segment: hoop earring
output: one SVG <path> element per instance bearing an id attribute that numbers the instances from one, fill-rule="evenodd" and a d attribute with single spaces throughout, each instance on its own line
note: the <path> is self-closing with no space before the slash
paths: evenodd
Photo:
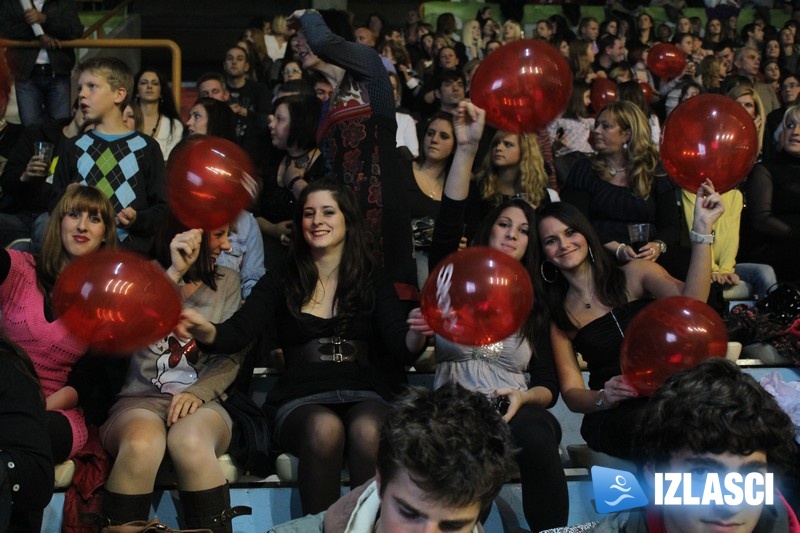
<path id="1" fill-rule="evenodd" d="M 588 250 L 588 251 L 591 263 L 594 264 L 595 264 L 595 258 L 593 252 L 593 250 L 589 245 Z"/>
<path id="2" fill-rule="evenodd" d="M 559 270 L 553 265 L 555 272 L 554 276 L 552 278 L 548 279 L 545 273 L 545 264 L 552 264 L 544 260 L 540 266 L 540 273 L 543 280 L 547 283 L 552 284 L 556 282 L 558 277 Z"/>

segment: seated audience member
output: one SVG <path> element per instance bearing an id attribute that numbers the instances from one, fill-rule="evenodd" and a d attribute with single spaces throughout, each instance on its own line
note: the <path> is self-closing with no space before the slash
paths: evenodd
<path id="1" fill-rule="evenodd" d="M 779 151 L 771 158 L 755 165 L 742 187 L 746 200 L 746 206 L 743 211 L 745 222 L 742 226 L 739 260 L 749 262 L 767 263 L 773 267 L 779 281 L 789 281 L 799 279 L 797 267 L 800 260 L 800 189 L 797 178 L 800 173 L 800 106 L 793 106 L 786 111 L 782 124 L 778 131 Z"/>
<path id="2" fill-rule="evenodd" d="M 376 255 L 401 294 L 401 298 L 407 301 L 413 300 L 417 294 L 410 221 L 405 204 L 397 160 L 395 107 L 391 85 L 379 56 L 374 49 L 352 42 L 352 32 L 346 12 L 327 9 L 322 13 L 311 10 L 297 10 L 290 19 L 300 27 L 295 46 L 302 59 L 304 69 L 320 71 L 337 90 L 328 104 L 317 132 L 317 140 L 325 164 L 325 175 L 333 175 L 358 195 L 360 207 L 376 247 Z"/>
<path id="3" fill-rule="evenodd" d="M 766 118 L 762 144 L 762 152 L 765 161 L 773 158 L 778 149 L 777 144 L 776 132 L 782 123 L 786 110 L 797 103 L 798 95 L 800 95 L 800 76 L 789 73 L 784 76 L 780 82 L 780 95 L 781 107 L 767 114 Z"/>
<path id="4" fill-rule="evenodd" d="M 114 209 L 102 192 L 92 187 L 75 184 L 69 186 L 51 213 L 40 254 L 35 256 L 25 252 L 0 250 L 0 327 L 6 336 L 25 350 L 33 361 L 46 401 L 46 419 L 53 459 L 58 464 L 73 456 L 82 449 L 88 438 L 88 432 L 82 410 L 78 406 L 79 397 L 75 389 L 66 383 L 71 368 L 86 354 L 87 346 L 70 332 L 62 321 L 55 317 L 51 302 L 51 293 L 60 273 L 75 259 L 89 254 L 101 248 L 115 248 L 117 244 Z"/>
<path id="5" fill-rule="evenodd" d="M 644 475 L 652 502 L 655 473 L 678 472 L 692 474 L 694 483 L 704 486 L 703 481 L 694 479 L 706 473 L 718 474 L 721 483 L 726 475 L 736 473 L 743 477 L 751 473 L 774 473 L 776 479 L 791 467 L 795 450 L 793 423 L 771 396 L 750 376 L 725 359 L 715 358 L 671 376 L 655 394 L 643 412 L 643 422 L 636 432 L 637 447 L 646 461 Z M 775 489 L 773 505 L 738 505 L 716 504 L 685 506 L 650 506 L 612 514 L 592 526 L 593 530 L 606 532 L 679 533 L 729 530 L 744 533 L 771 533 L 797 531 L 798 521 L 793 510 Z M 585 531 L 589 524 L 552 532 Z M 723 488 L 723 495 L 730 494 Z"/>
<path id="6" fill-rule="evenodd" d="M 595 53 L 592 46 L 592 43 L 581 39 L 577 39 L 570 42 L 569 47 L 569 56 L 568 58 L 570 67 L 574 80 L 579 81 L 583 81 L 589 84 L 598 76 L 605 77 L 605 73 L 599 73 L 594 70 Z"/>
<path id="7" fill-rule="evenodd" d="M 243 507 L 230 508 L 229 488 L 217 458 L 227 450 L 231 439 L 232 420 L 219 401 L 237 376 L 244 354 L 222 355 L 199 348 L 195 340 L 179 340 L 171 333 L 164 338 L 137 352 L 131 358 L 125 382 L 100 431 L 103 446 L 115 460 L 105 486 L 102 511 L 105 525 L 117 525 L 132 521 L 148 519 L 157 471 L 167 452 L 175 468 L 185 522 L 189 528 L 209 528 L 215 533 L 231 532 L 230 519 L 241 514 L 250 514 Z M 219 321 L 231 316 L 241 303 L 239 275 L 229 269 L 214 266 L 216 259 L 228 246 L 228 225 L 211 231 L 187 230 L 171 216 L 167 216 L 154 247 L 156 258 L 179 288 L 184 307 Z"/>
<path id="8" fill-rule="evenodd" d="M 763 298 L 777 281 L 773 268 L 767 264 L 735 262 L 739 248 L 741 216 L 744 205 L 744 198 L 741 191 L 736 188 L 721 194 L 725 212 L 715 225 L 715 241 L 712 245 L 712 282 L 726 288 L 738 285 L 742 280 L 751 284 L 756 298 Z M 728 96 L 736 100 L 748 113 L 755 122 L 760 148 L 764 130 L 763 109 L 759 96 L 749 83 L 736 85 L 728 92 Z M 688 227 L 692 228 L 695 196 L 682 189 L 682 201 Z"/>
<path id="9" fill-rule="evenodd" d="M 340 494 L 342 465 L 346 456 L 353 488 L 374 476 L 378 444 L 378 429 L 385 416 L 392 387 L 391 370 L 414 361 L 425 347 L 426 336 L 410 329 L 393 285 L 379 267 L 375 267 L 367 244 L 363 218 L 353 192 L 346 186 L 323 178 L 308 185 L 298 199 L 285 273 L 268 273 L 257 284 L 239 312 L 225 322 L 213 324 L 200 313 L 185 309 L 182 330 L 186 330 L 211 353 L 237 353 L 263 332 L 269 345 L 282 348 L 287 368 L 267 397 L 267 406 L 275 411 L 274 437 L 283 449 L 299 457 L 298 483 L 304 513 L 320 513 L 333 503 Z M 418 308 L 408 313 L 411 318 L 422 316 Z"/>
<path id="10" fill-rule="evenodd" d="M 758 49 L 747 46 L 736 49 L 733 62 L 735 74 L 748 78 L 754 85 L 756 91 L 759 95 L 764 106 L 766 114 L 780 107 L 778 98 L 773 88 L 768 84 L 761 81 L 760 65 L 761 59 L 761 55 Z"/>
<path id="11" fill-rule="evenodd" d="M 245 210 L 240 213 L 231 226 L 231 230 L 228 236 L 229 245 L 217 258 L 216 264 L 240 273 L 240 277 L 243 299 L 247 297 L 255 283 L 265 274 L 264 247 L 259 227 L 252 213 Z M 233 114 L 227 105 L 213 98 L 201 97 L 191 109 L 187 127 L 190 136 L 197 135 L 207 135 L 220 137 L 235 143 L 234 121 Z"/>
<path id="12" fill-rule="evenodd" d="M 25 238 L 32 238 L 31 251 L 36 252 L 41 245 L 48 218 L 48 211 L 55 195 L 52 185 L 53 170 L 56 165 L 61 146 L 64 141 L 81 134 L 84 123 L 84 116 L 82 112 L 78 112 L 76 104 L 72 119 L 64 119 L 26 128 L 13 149 L 0 177 L 0 188 L 4 194 L 0 206 L 0 247 L 4 247 L 16 239 Z M 34 146 L 36 142 L 47 142 L 53 144 L 53 159 L 48 167 L 41 158 L 35 155 Z"/>
<path id="13" fill-rule="evenodd" d="M 183 139 L 183 125 L 174 101 L 170 85 L 165 76 L 156 70 L 147 68 L 138 72 L 134 77 L 134 92 L 133 101 L 138 103 L 142 111 L 143 121 L 139 130 L 157 141 L 161 149 L 164 160 L 167 160 L 172 149 Z"/>
<path id="14" fill-rule="evenodd" d="M 670 272 L 681 279 L 685 276 L 688 254 L 679 253 L 680 229 L 680 212 L 676 202 L 676 191 L 674 185 L 659 166 L 657 149 L 653 142 L 648 122 L 643 112 L 634 103 L 618 101 L 607 105 L 599 113 L 595 122 L 594 139 L 595 155 L 576 161 L 561 191 L 562 200 L 576 206 L 590 221 L 605 247 L 621 262 L 639 258 L 661 263 Z M 627 226 L 631 223 L 648 223 L 654 225 L 649 241 L 637 250 L 631 246 Z"/>
<path id="15" fill-rule="evenodd" d="M 589 139 L 594 126 L 594 120 L 591 115 L 589 108 L 591 102 L 590 97 L 590 86 L 579 80 L 574 82 L 571 97 L 563 114 L 548 124 L 547 129 L 554 145 L 557 171 L 559 168 L 559 159 L 567 155 L 575 152 L 588 154 L 593 152 Z M 569 169 L 565 166 L 563 176 L 559 173 L 560 182 L 565 179 Z"/>
<path id="16" fill-rule="evenodd" d="M 40 531 L 42 527 L 43 510 L 51 499 L 54 483 L 54 467 L 46 420 L 45 403 L 38 376 L 31 360 L 21 348 L 0 332 L 0 375 L 4 376 L 0 384 L 0 423 L 4 429 L 0 434 L 0 531 L 12 533 L 26 533 Z"/>
<path id="17" fill-rule="evenodd" d="M 393 90 L 396 108 L 396 115 L 397 128 L 396 143 L 399 153 L 403 158 L 412 159 L 419 157 L 419 140 L 417 136 L 416 120 L 408 112 L 400 107 L 403 96 L 403 84 L 401 83 L 399 74 L 388 73 Z"/>
<path id="18" fill-rule="evenodd" d="M 248 153 L 257 165 L 261 165 L 261 158 L 264 143 L 263 138 L 268 126 L 268 117 L 271 107 L 271 95 L 267 85 L 249 79 L 247 75 L 250 69 L 246 50 L 238 46 L 233 46 L 227 50 L 223 64 L 225 75 L 225 86 L 229 97 L 227 101 L 236 118 L 236 131 L 237 141 Z"/>
<path id="19" fill-rule="evenodd" d="M 637 106 L 647 118 L 652 140 L 654 145 L 658 146 L 661 138 L 661 126 L 657 115 L 652 110 L 647 100 L 639 82 L 633 81 L 627 81 L 618 84 L 618 100 L 631 102 Z"/>
<path id="20" fill-rule="evenodd" d="M 428 260 L 435 221 L 438 215 L 447 175 L 456 147 L 456 141 L 453 126 L 453 116 L 447 113 L 437 112 L 430 119 L 425 130 L 421 155 L 410 164 L 410 172 L 405 172 L 406 188 L 405 186 L 406 202 L 410 210 L 415 256 L 417 267 L 417 285 L 422 289 L 428 277 Z"/>
<path id="21" fill-rule="evenodd" d="M 537 222 L 542 261 L 539 270 L 543 280 L 539 296 L 547 306 L 552 322 L 551 341 L 561 394 L 567 406 L 574 412 L 584 413 L 581 434 L 589 446 L 595 450 L 621 457 L 631 457 L 633 429 L 646 401 L 620 374 L 620 350 L 626 330 L 632 319 L 652 300 L 679 295 L 705 301 L 710 291 L 712 226 L 723 213 L 723 205 L 711 182 L 707 180 L 698 189 L 692 231 L 692 250 L 686 282 L 671 277 L 662 267 L 651 261 L 636 259 L 621 264 L 613 258 L 614 251 L 605 249 L 588 220 L 577 208 L 565 202 L 554 203 L 541 210 Z M 575 353 L 580 353 L 588 365 L 589 376 L 587 389 Z"/>
<path id="22" fill-rule="evenodd" d="M 513 446 L 508 427 L 483 395 L 465 390 L 457 385 L 448 385 L 437 390 L 411 389 L 394 403 L 381 429 L 375 480 L 352 491 L 322 513 L 302 518 L 274 528 L 271 533 L 286 533 L 316 531 L 344 531 L 347 524 L 360 525 L 358 530 L 391 533 L 419 528 L 428 531 L 451 531 L 479 533 L 482 529 L 478 521 L 482 511 L 488 508 L 508 478 L 513 459 Z"/>
<path id="23" fill-rule="evenodd" d="M 270 132 L 273 146 L 280 154 L 280 162 L 274 174 L 266 177 L 260 198 L 259 215 L 256 220 L 263 236 L 269 270 L 276 271 L 281 268 L 291 241 L 292 220 L 296 199 L 305 186 L 323 175 L 323 159 L 316 143 L 315 128 L 319 121 L 321 110 L 320 102 L 313 96 L 290 95 L 276 100 L 274 114 L 270 116 Z"/>
<path id="24" fill-rule="evenodd" d="M 559 456 L 560 424 L 546 409 L 554 404 L 558 395 L 558 385 L 548 340 L 549 322 L 544 305 L 535 305 L 520 329 L 508 337 L 489 346 L 477 347 L 460 345 L 437 335 L 435 340 L 436 360 L 435 388 L 454 382 L 483 394 L 490 400 L 508 400 L 507 410 L 500 411 L 511 430 L 515 444 L 521 449 L 516 456 L 521 479 L 523 509 L 529 528 L 534 531 L 566 524 L 569 512 L 567 484 Z M 457 150 L 445 187 L 445 193 L 437 222 L 443 224 L 442 228 L 435 228 L 431 251 L 432 267 L 459 249 L 470 180 L 470 170 L 482 135 L 484 112 L 468 103 L 462 103 L 455 118 Z M 536 287 L 540 282 L 536 268 L 539 250 L 536 237 L 528 229 L 535 223 L 534 208 L 523 199 L 505 200 L 486 216 L 474 240 L 474 245 L 487 246 L 507 254 L 522 264 Z M 523 374 L 530 370 L 530 384 Z"/>
<path id="25" fill-rule="evenodd" d="M 79 105 L 85 119 L 96 124 L 93 129 L 63 143 L 53 177 L 53 186 L 57 195 L 62 194 L 70 183 L 76 182 L 101 187 L 111 201 L 116 213 L 117 234 L 123 247 L 145 254 L 149 252 L 153 237 L 166 207 L 164 187 L 164 159 L 158 143 L 150 137 L 139 132 L 130 132 L 123 122 L 122 111 L 132 92 L 132 75 L 128 66 L 120 60 L 112 57 L 93 57 L 78 64 Z"/>
<path id="26" fill-rule="evenodd" d="M 697 65 L 691 58 L 693 39 L 690 33 L 678 33 L 673 37 L 672 42 L 680 51 L 684 56 L 686 61 L 683 72 L 673 78 L 660 80 L 659 91 L 664 99 L 664 104 L 667 116 L 678 104 L 682 88 L 695 80 Z"/>

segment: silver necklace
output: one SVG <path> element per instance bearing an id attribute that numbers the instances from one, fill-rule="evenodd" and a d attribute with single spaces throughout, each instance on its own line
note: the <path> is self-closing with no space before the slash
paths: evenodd
<path id="1" fill-rule="evenodd" d="M 619 169 L 616 169 L 610 166 L 608 168 L 610 176 L 614 177 L 619 173 L 623 173 L 627 171 L 624 167 Z"/>

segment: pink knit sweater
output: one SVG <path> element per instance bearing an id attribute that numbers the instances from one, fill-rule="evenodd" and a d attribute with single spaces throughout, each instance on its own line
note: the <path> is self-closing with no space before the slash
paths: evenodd
<path id="1" fill-rule="evenodd" d="M 47 397 L 64 387 L 73 365 L 86 353 L 87 346 L 70 333 L 60 321 L 48 322 L 44 314 L 44 296 L 37 284 L 35 270 L 35 260 L 30 254 L 10 250 L 11 266 L 8 276 L 0 286 L 0 327 L 7 336 L 26 350 L 34 364 L 44 392 Z M 74 455 L 85 445 L 88 435 L 82 409 L 76 408 L 60 412 L 67 418 L 72 428 L 73 440 L 70 456 Z"/>

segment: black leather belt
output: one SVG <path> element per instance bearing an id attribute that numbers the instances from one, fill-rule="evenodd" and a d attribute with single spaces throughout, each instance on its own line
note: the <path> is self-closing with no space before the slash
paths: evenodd
<path id="1" fill-rule="evenodd" d="M 313 339 L 305 344 L 285 348 L 284 353 L 287 366 L 292 366 L 293 362 L 301 361 L 310 363 L 327 362 L 343 363 L 348 362 L 367 362 L 368 346 L 366 341 L 349 340 L 334 336 Z"/>

